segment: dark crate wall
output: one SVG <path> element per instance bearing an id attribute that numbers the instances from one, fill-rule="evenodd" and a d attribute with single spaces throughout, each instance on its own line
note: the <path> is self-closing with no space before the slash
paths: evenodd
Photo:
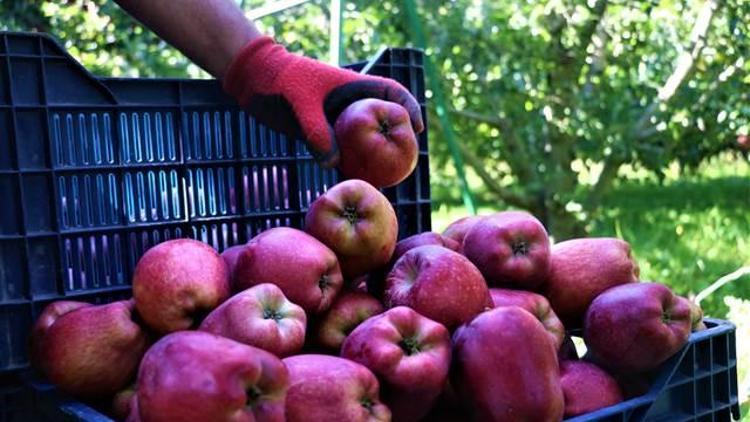
<path id="1" fill-rule="evenodd" d="M 177 237 L 191 237 L 209 243 L 219 250 L 245 241 L 265 229 L 277 226 L 301 227 L 308 205 L 340 179 L 336 171 L 318 166 L 301 141 L 287 138 L 258 124 L 223 93 L 218 82 L 211 80 L 141 79 L 94 78 L 50 37 L 41 34 L 1 33 L 0 38 L 0 196 L 4 202 L 0 207 L 0 333 L 0 373 L 27 368 L 26 336 L 35 317 L 51 301 L 64 298 L 94 302 L 105 302 L 129 296 L 131 271 L 144 251 L 158 242 Z M 400 238 L 430 229 L 430 200 L 427 131 L 419 136 L 420 153 L 418 168 L 401 185 L 383 190 L 397 211 Z M 350 66 L 356 70 L 367 68 L 367 73 L 391 77 L 405 85 L 425 105 L 422 53 L 414 49 L 385 49 L 373 61 Z"/>

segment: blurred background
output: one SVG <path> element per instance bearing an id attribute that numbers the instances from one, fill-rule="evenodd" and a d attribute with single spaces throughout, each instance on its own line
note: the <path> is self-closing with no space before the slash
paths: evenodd
<path id="1" fill-rule="evenodd" d="M 556 240 L 582 235 L 619 237 L 629 241 L 640 264 L 642 279 L 664 282 L 681 294 L 697 298 L 708 316 L 733 320 L 738 326 L 740 393 L 744 415 L 748 415 L 750 348 L 750 110 L 750 0 L 669 1 L 603 0 L 572 1 L 452 0 L 269 1 L 243 0 L 238 3 L 259 26 L 293 51 L 334 63 L 349 63 L 369 58 L 382 46 L 411 46 L 424 48 L 427 54 L 428 104 L 434 231 L 467 214 L 524 208 L 543 220 Z M 89 70 L 100 76 L 205 78 L 209 76 L 120 10 L 112 0 L 73 0 L 65 1 L 0 1 L 0 30 L 48 32 Z"/>

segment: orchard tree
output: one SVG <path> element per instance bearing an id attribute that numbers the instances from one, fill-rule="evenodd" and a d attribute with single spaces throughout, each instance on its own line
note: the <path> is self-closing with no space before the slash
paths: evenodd
<path id="1" fill-rule="evenodd" d="M 749 0 L 638 1 L 634 0 L 552 0 L 548 1 L 472 0 L 428 1 L 417 1 L 420 21 L 428 37 L 426 51 L 440 78 L 432 82 L 445 92 L 462 158 L 475 181 L 470 188 L 481 201 L 492 203 L 494 208 L 512 207 L 526 209 L 543 219 L 557 239 L 584 234 L 587 220 L 600 211 L 601 198 L 612 186 L 623 164 L 645 168 L 659 175 L 672 162 L 692 168 L 705 159 L 735 145 L 739 134 L 747 134 L 750 124 L 750 62 L 748 58 Z M 63 40 L 67 48 L 87 67 L 107 76 L 206 76 L 182 56 L 124 14 L 111 0 L 70 0 L 66 2 L 0 2 L 3 29 L 46 31 Z M 346 2 L 343 21 L 345 61 L 361 60 L 373 54 L 381 45 L 410 46 L 416 27 L 405 12 L 405 0 L 363 0 Z M 330 1 L 317 0 L 259 20 L 259 25 L 293 50 L 327 60 Z M 459 198 L 445 132 L 435 116 L 435 101 L 428 101 L 433 192 L 436 202 Z M 244 0 L 239 2 L 247 13 L 266 2 L 262 0 Z"/>

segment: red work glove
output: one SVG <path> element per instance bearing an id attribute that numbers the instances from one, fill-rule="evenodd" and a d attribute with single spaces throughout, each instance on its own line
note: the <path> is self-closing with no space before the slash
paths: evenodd
<path id="1" fill-rule="evenodd" d="M 265 36 L 253 40 L 240 50 L 228 68 L 223 81 L 224 90 L 233 97 L 259 121 L 273 129 L 288 135 L 305 139 L 317 160 L 327 168 L 338 163 L 339 155 L 333 129 L 336 118 L 351 103 L 364 98 L 375 98 L 398 103 L 408 111 L 414 131 L 419 134 L 424 128 L 419 105 L 413 96 L 399 83 L 390 79 L 366 75 L 328 65 L 312 59 L 290 53 L 270 37 Z"/>

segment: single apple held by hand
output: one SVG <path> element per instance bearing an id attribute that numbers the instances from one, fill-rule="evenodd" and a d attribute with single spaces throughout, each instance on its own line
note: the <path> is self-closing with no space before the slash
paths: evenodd
<path id="1" fill-rule="evenodd" d="M 449 331 L 440 324 L 420 315 L 415 311 L 406 307 L 396 307 L 367 320 L 356 328 L 345 340 L 341 352 L 342 357 L 359 363 L 370 369 L 383 383 L 383 401 L 391 410 L 394 420 L 403 421 L 419 421 L 427 414 L 442 391 L 447 380 L 451 358 L 451 345 Z"/>
<path id="2" fill-rule="evenodd" d="M 547 233 L 542 223 L 529 213 L 517 211 L 498 212 L 482 219 L 476 223 L 466 235 L 463 244 L 463 253 L 481 272 L 490 286 L 497 287 L 508 287 L 531 290 L 539 287 L 546 281 L 549 265 L 550 246 Z"/>
<path id="3" fill-rule="evenodd" d="M 340 152 L 340 161 L 339 168 L 345 177 L 364 180 L 378 188 L 396 185 L 410 175 L 416 166 L 418 158 L 418 145 L 416 136 L 411 126 L 409 115 L 405 108 L 396 103 L 372 98 L 355 101 L 341 113 L 335 122 L 334 129 Z"/>
<path id="4" fill-rule="evenodd" d="M 632 256 L 629 243 L 616 238 L 581 238 L 564 241 L 553 245 L 551 249 L 549 274 L 545 287 L 545 294 L 548 298 L 553 309 L 568 330 L 582 327 L 584 314 L 593 299 L 606 290 L 617 285 L 636 282 L 639 274 L 639 268 Z"/>
<path id="5" fill-rule="evenodd" d="M 230 291 L 228 269 L 222 257 L 212 248 L 204 243 L 189 239 L 176 239 L 160 243 L 149 249 L 140 259 L 135 268 L 133 278 L 133 295 L 138 313 L 149 327 L 161 334 L 197 327 L 203 317 L 229 297 Z"/>
<path id="6" fill-rule="evenodd" d="M 144 357 L 139 370 L 137 385 L 137 408 L 142 421 L 274 421 L 283 422 L 286 395 L 289 384 L 289 374 L 281 360 L 266 351 L 209 333 L 198 331 L 181 331 L 165 336 L 150 348 Z"/>
<path id="7" fill-rule="evenodd" d="M 476 315 L 492 306 L 492 301 L 486 284 L 479 270 L 463 255 L 440 246 L 420 246 L 405 253 L 396 263 L 387 278 L 385 296 L 385 307 L 408 306 L 424 316 L 440 323 L 450 330 L 473 319 Z"/>
<path id="8" fill-rule="evenodd" d="M 315 237 L 334 251 L 340 262 L 342 273 L 346 279 L 353 279 L 376 269 L 388 263 L 394 251 L 398 233 L 398 222 L 393 207 L 384 195 L 367 182 L 356 179 L 350 179 L 335 185 L 311 204 L 305 218 L 305 231 Z"/>
<path id="9" fill-rule="evenodd" d="M 262 283 L 272 283 L 278 286 L 287 298 L 311 314 L 318 314 L 328 309 L 343 286 L 343 281 L 338 260 L 334 252 L 312 236 L 300 230 L 286 227 L 276 227 L 263 232 L 251 240 L 239 254 L 234 274 L 234 291 L 240 291 Z"/>
<path id="10" fill-rule="evenodd" d="M 584 331 L 584 339 L 595 361 L 610 369 L 620 372 L 643 372 L 656 368 L 676 352 L 687 342 L 692 326 L 690 304 L 686 299 L 676 295 L 666 286 L 656 283 L 630 283 L 608 289 L 594 300 L 586 313 Z"/>
<path id="11" fill-rule="evenodd" d="M 563 361 L 560 365 L 560 380 L 564 394 L 565 408 L 565 417 L 571 417 L 591 412 L 605 407 L 614 405 L 623 401 L 623 395 L 617 381 L 604 370 L 591 363 L 580 361 Z"/>
<path id="12" fill-rule="evenodd" d="M 536 317 L 518 306 L 496 308 L 481 314 L 469 323 L 459 328 L 453 336 L 454 350 L 451 378 L 451 385 L 455 387 L 466 406 L 473 414 L 474 420 L 481 421 L 513 422 L 530 421 L 555 422 L 562 419 L 564 410 L 563 393 L 560 382 L 557 352 L 550 342 L 548 333 Z"/>
<path id="13" fill-rule="evenodd" d="M 43 313 L 34 332 L 34 348 L 36 355 L 35 360 L 49 380 L 61 390 L 82 399 L 93 399 L 110 397 L 125 387 L 135 374 L 140 360 L 147 348 L 147 336 L 141 327 L 133 321 L 134 303 L 130 300 L 101 305 L 78 306 L 81 304 L 52 304 Z M 68 308 L 69 312 L 61 312 L 61 308 Z M 60 313 L 55 320 L 50 316 Z M 77 309 L 69 310 L 77 305 Z"/>
<path id="14" fill-rule="evenodd" d="M 298 352 L 304 344 L 307 319 L 303 309 L 286 298 L 280 288 L 270 283 L 263 283 L 248 289 L 233 296 L 209 314 L 200 326 L 199 330 L 223 336 L 242 343 L 260 348 L 280 357 L 284 357 Z"/>
<path id="15" fill-rule="evenodd" d="M 383 305 L 376 299 L 369 294 L 356 291 L 346 291 L 339 296 L 329 310 L 322 317 L 318 325 L 316 343 L 326 349 L 334 351 L 338 353 L 342 344 L 349 334 L 361 323 L 371 317 L 383 312 Z"/>
<path id="16" fill-rule="evenodd" d="M 379 393 L 380 386 L 378 381 L 371 371 L 362 365 L 346 359 L 324 355 L 309 354 L 287 357 L 283 361 L 289 371 L 290 385 L 286 400 L 286 417 L 288 422 L 329 421 L 365 422 L 391 421 L 391 413 L 387 406 L 380 402 Z"/>
<path id="17" fill-rule="evenodd" d="M 543 325 L 547 331 L 551 342 L 555 350 L 559 350 L 563 342 L 565 335 L 565 328 L 551 308 L 549 302 L 544 296 L 528 291 L 493 288 L 489 291 L 493 301 L 494 307 L 509 306 L 518 306 L 534 315 Z"/>

